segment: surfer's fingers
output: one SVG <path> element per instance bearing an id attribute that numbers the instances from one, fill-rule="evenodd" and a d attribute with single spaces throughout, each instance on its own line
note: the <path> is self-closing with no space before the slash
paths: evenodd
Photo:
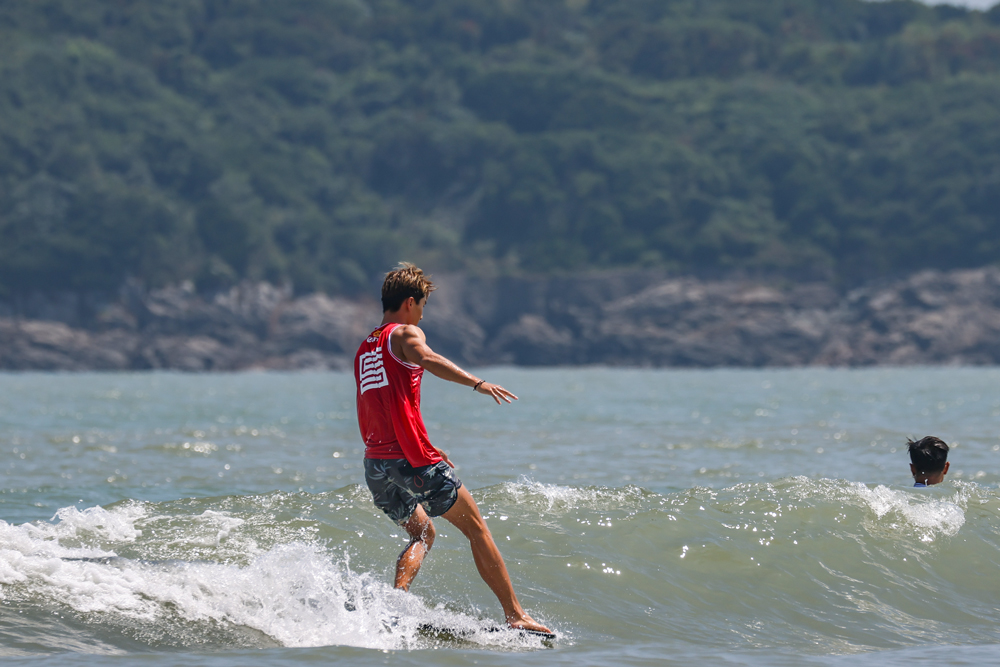
<path id="1" fill-rule="evenodd" d="M 511 399 L 518 400 L 518 397 L 508 390 L 498 385 L 496 388 L 499 394 L 507 403 L 511 403 Z"/>
<path id="2" fill-rule="evenodd" d="M 499 406 L 504 401 L 511 404 L 511 399 L 518 400 L 515 395 L 501 386 L 491 383 L 484 383 L 476 389 L 478 392 L 490 395 L 496 402 Z"/>

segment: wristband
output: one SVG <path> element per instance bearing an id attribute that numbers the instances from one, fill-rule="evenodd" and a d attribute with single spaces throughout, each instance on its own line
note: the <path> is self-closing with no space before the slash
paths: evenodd
<path id="1" fill-rule="evenodd" d="M 480 380 L 473 388 L 473 390 L 474 392 L 478 390 L 478 388 L 486 381 L 484 380 Z"/>

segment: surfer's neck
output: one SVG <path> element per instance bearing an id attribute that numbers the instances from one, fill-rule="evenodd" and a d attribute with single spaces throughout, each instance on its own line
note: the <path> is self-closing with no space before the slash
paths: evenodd
<path id="1" fill-rule="evenodd" d="M 419 301 L 412 297 L 410 297 L 403 301 L 403 302 L 398 310 L 384 312 L 381 326 L 393 323 L 408 325 L 418 325 L 423 316 L 423 311 L 427 301 L 427 297 L 423 297 Z"/>

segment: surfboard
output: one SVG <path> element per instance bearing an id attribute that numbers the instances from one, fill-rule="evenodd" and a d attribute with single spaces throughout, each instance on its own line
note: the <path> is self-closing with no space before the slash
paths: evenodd
<path id="1" fill-rule="evenodd" d="M 549 640 L 557 638 L 557 634 L 525 629 L 520 629 L 492 624 L 487 624 L 477 627 L 452 627 L 438 623 L 430 622 L 421 624 L 418 628 L 419 632 L 450 638 L 462 639 L 480 633 L 502 633 L 519 637 L 535 637 Z"/>

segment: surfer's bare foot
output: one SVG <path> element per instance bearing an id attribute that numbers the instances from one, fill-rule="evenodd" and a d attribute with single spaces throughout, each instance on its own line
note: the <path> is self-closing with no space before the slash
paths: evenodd
<path id="1" fill-rule="evenodd" d="M 510 627 L 514 629 L 528 630 L 538 632 L 552 634 L 552 631 L 548 628 L 536 622 L 529 615 L 525 615 L 519 618 L 508 618 L 507 622 Z"/>

